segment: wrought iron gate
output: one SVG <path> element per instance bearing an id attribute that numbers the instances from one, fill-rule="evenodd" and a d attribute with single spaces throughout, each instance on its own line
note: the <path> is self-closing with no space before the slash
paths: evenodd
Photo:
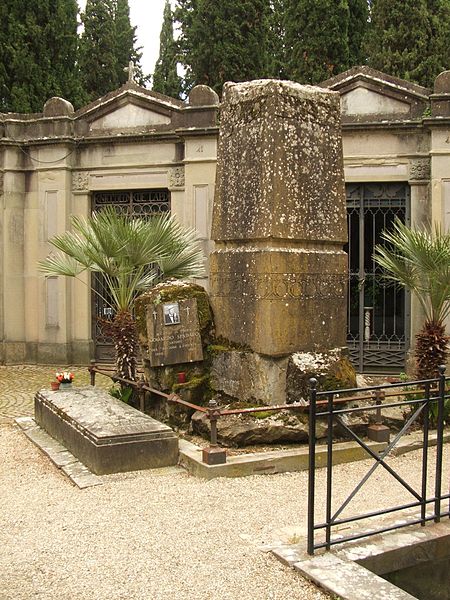
<path id="1" fill-rule="evenodd" d="M 170 211 L 170 194 L 168 190 L 156 190 L 122 191 L 94 192 L 92 207 L 93 212 L 99 211 L 106 206 L 113 206 L 120 212 L 138 217 L 148 217 L 155 214 Z M 111 361 L 114 354 L 111 340 L 103 331 L 99 319 L 112 319 L 113 311 L 108 302 L 110 300 L 103 276 L 95 273 L 92 285 L 97 292 L 92 294 L 92 332 L 95 349 L 95 357 L 97 361 Z"/>
<path id="2" fill-rule="evenodd" d="M 346 185 L 349 240 L 348 248 L 349 258 L 348 328 L 347 339 L 351 359 L 359 372 L 399 371 L 404 368 L 406 352 L 409 340 L 409 296 L 401 286 L 390 284 L 383 280 L 383 270 L 373 260 L 374 245 L 382 242 L 381 235 L 384 229 L 391 229 L 396 217 L 403 222 L 409 223 L 409 186 L 405 183 L 352 183 Z"/>

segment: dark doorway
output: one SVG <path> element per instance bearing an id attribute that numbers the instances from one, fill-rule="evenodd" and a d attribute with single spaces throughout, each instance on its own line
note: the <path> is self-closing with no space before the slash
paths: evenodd
<path id="1" fill-rule="evenodd" d="M 382 242 L 381 235 L 384 229 L 391 229 L 396 217 L 403 222 L 409 223 L 409 205 L 410 191 L 407 183 L 352 183 L 346 185 L 349 240 L 348 248 L 349 258 L 348 329 L 347 340 L 351 359 L 358 372 L 398 372 L 404 369 L 406 352 L 409 340 L 409 296 L 401 286 L 389 284 L 383 279 L 383 271 L 373 260 L 374 245 Z"/>

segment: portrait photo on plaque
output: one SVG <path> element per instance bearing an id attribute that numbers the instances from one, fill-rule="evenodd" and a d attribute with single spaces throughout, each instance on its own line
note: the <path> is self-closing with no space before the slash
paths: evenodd
<path id="1" fill-rule="evenodd" d="M 176 301 L 176 303 L 171 303 L 163 304 L 163 308 L 164 322 L 165 325 L 180 324 L 180 316 L 179 305 Z"/>

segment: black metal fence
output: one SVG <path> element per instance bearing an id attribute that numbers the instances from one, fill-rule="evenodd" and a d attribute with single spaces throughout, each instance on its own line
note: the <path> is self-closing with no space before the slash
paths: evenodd
<path id="1" fill-rule="evenodd" d="M 443 490 L 443 460 L 445 403 L 450 394 L 446 389 L 445 367 L 440 367 L 438 377 L 433 379 L 330 392 L 317 392 L 317 380 L 311 379 L 309 411 L 309 472 L 308 495 L 308 531 L 307 552 L 312 555 L 319 548 L 329 549 L 332 545 L 381 533 L 415 524 L 425 525 L 427 521 L 439 522 L 442 517 L 450 516 L 449 489 Z M 336 423 L 367 452 L 368 458 L 373 457 L 374 463 L 364 477 L 358 482 L 342 504 L 333 510 L 333 444 L 337 441 L 332 437 Z M 382 410 L 393 407 L 409 407 L 410 411 L 401 430 L 396 434 L 381 453 L 377 453 L 341 419 L 344 414 L 372 411 L 379 415 Z M 412 502 L 343 518 L 342 513 L 379 466 L 384 468 L 405 490 L 413 498 Z M 419 421 L 422 433 L 421 472 L 419 489 L 415 489 L 385 461 L 403 436 Z M 315 517 L 316 491 L 316 425 L 319 418 L 327 421 L 325 521 L 317 523 Z M 347 536 L 335 535 L 336 528 L 345 524 L 416 508 L 415 515 L 410 518 L 410 511 L 402 523 L 376 528 L 371 521 L 370 531 L 355 533 Z M 350 396 L 356 393 L 366 395 L 373 394 L 374 400 L 372 404 L 355 408 L 342 406 L 337 397 Z M 431 442 L 430 431 L 432 420 L 436 427 L 436 455 L 434 473 L 434 492 L 427 491 L 430 478 L 429 450 Z M 388 399 L 396 395 L 402 399 L 394 402 Z M 318 532 L 322 532 L 321 540 L 317 542 Z"/>

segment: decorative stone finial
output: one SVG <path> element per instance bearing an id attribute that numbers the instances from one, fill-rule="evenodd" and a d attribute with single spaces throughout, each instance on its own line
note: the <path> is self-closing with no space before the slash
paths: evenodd
<path id="1" fill-rule="evenodd" d="M 68 101 L 62 98 L 58 97 L 52 97 L 45 103 L 43 109 L 43 113 L 44 117 L 69 116 L 74 113 L 74 108 L 72 104 Z"/>
<path id="2" fill-rule="evenodd" d="M 436 78 L 434 84 L 434 93 L 439 94 L 450 94 L 450 70 L 447 70 L 440 73 Z"/>
<path id="3" fill-rule="evenodd" d="M 131 83 L 135 83 L 134 76 L 135 73 L 137 69 L 136 66 L 133 61 L 130 60 L 127 67 L 124 68 L 124 72 L 128 72 L 128 82 Z"/>
<path id="4" fill-rule="evenodd" d="M 219 104 L 219 98 L 217 94 L 213 89 L 206 85 L 201 85 L 201 84 L 194 87 L 190 92 L 188 101 L 190 106 L 209 106 L 213 105 L 215 106 Z"/>

